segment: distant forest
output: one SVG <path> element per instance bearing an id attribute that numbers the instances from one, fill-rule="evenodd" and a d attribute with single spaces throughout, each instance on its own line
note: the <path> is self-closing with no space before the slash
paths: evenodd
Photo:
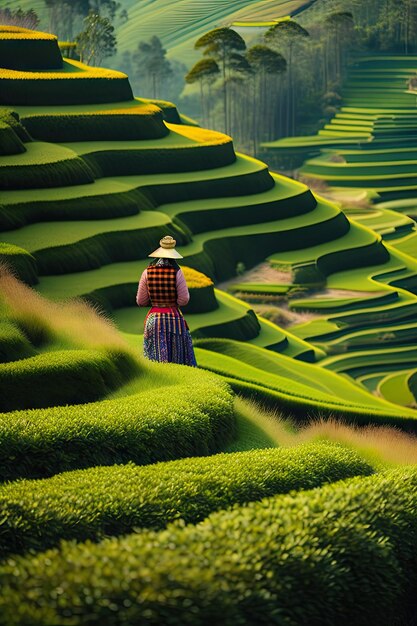
<path id="1" fill-rule="evenodd" d="M 91 64 L 106 64 L 129 74 L 135 93 L 146 97 L 173 100 L 188 114 L 202 124 L 232 134 L 239 149 L 257 155 L 261 141 L 314 132 L 335 113 L 341 100 L 341 90 L 348 66 L 357 54 L 368 51 L 412 54 L 417 52 L 417 2 L 413 0 L 319 0 L 293 20 L 284 20 L 263 31 L 247 45 L 243 35 L 225 26 L 209 31 L 194 42 L 202 58 L 190 68 L 170 56 L 156 33 L 147 41 L 138 41 L 136 48 L 118 55 L 117 28 L 130 18 L 121 0 L 45 0 L 48 18 L 48 31 L 58 34 L 64 54 L 75 56 Z M 40 24 L 35 11 L 26 9 L 0 9 L 1 21 L 37 28 Z"/>

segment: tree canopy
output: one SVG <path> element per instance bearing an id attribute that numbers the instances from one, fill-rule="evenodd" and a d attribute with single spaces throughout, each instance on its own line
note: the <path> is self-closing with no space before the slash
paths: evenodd
<path id="1" fill-rule="evenodd" d="M 84 30 L 76 37 L 77 51 L 80 56 L 81 61 L 90 64 L 100 64 L 102 60 L 115 54 L 117 50 L 117 42 L 114 33 L 114 28 L 109 19 L 101 16 L 90 11 L 88 15 L 84 20 Z"/>

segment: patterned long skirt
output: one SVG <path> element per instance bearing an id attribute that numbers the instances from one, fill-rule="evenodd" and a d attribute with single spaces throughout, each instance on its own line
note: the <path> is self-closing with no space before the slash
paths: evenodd
<path id="1" fill-rule="evenodd" d="M 143 344 L 144 356 L 150 360 L 162 362 L 169 362 L 193 366 L 197 366 L 191 335 L 186 322 L 182 315 L 174 315 L 165 313 L 151 312 L 146 317 L 144 328 L 144 340 Z"/>

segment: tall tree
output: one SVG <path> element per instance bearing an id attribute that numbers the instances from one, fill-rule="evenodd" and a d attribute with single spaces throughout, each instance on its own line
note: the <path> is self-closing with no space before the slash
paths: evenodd
<path id="1" fill-rule="evenodd" d="M 293 20 L 286 20 L 274 24 L 265 34 L 265 41 L 272 47 L 277 49 L 286 50 L 287 68 L 288 68 L 287 77 L 287 131 L 289 135 L 295 134 L 295 102 L 293 73 L 293 51 L 296 45 L 301 41 L 306 39 L 309 35 L 308 31 Z"/>
<path id="2" fill-rule="evenodd" d="M 75 32 L 82 27 L 84 17 L 87 16 L 89 9 L 89 0 L 45 0 L 49 15 L 49 31 L 57 34 L 61 40 L 73 41 Z"/>
<path id="3" fill-rule="evenodd" d="M 354 25 L 353 16 L 351 12 L 344 11 L 340 12 L 332 13 L 326 17 L 324 23 L 329 35 L 328 49 L 326 63 L 327 67 L 333 68 L 331 72 L 332 76 L 336 83 L 339 83 L 341 78 L 342 64 L 344 62 L 343 53 L 343 46 L 347 39 L 350 40 L 353 36 L 353 29 Z"/>
<path id="4" fill-rule="evenodd" d="M 273 138 L 264 135 L 273 132 L 274 125 L 273 117 L 279 95 L 277 87 L 274 83 L 273 79 L 285 72 L 287 65 L 285 58 L 279 53 L 264 45 L 255 45 L 248 50 L 247 59 L 251 66 L 253 71 L 252 116 L 252 135 L 253 153 L 256 154 L 259 136 L 263 140 Z"/>
<path id="5" fill-rule="evenodd" d="M 114 55 L 117 50 L 117 41 L 114 32 L 114 28 L 109 19 L 96 14 L 90 11 L 88 15 L 84 20 L 84 30 L 76 37 L 77 49 L 81 61 L 90 64 L 99 65 L 103 59 Z"/>
<path id="6" fill-rule="evenodd" d="M 220 72 L 219 66 L 215 60 L 211 58 L 206 58 L 197 62 L 185 77 L 186 82 L 190 84 L 198 82 L 200 86 L 200 92 L 201 110 L 203 119 L 206 124 L 210 126 L 210 85 L 214 83 Z M 208 94 L 205 94 L 204 87 L 208 87 Z"/>
<path id="7" fill-rule="evenodd" d="M 166 58 L 166 50 L 164 49 L 160 40 L 157 36 L 153 36 L 148 42 L 143 41 L 139 42 L 137 50 L 132 57 L 134 64 L 134 68 L 135 76 L 142 89 L 146 92 L 151 92 L 153 98 L 156 98 L 161 94 L 159 93 L 162 81 L 166 79 L 172 74 L 172 70 L 170 62 Z"/>
<path id="8" fill-rule="evenodd" d="M 104 17 L 108 17 L 111 22 L 114 22 L 116 15 L 117 11 L 121 10 L 121 4 L 115 0 L 89 0 L 89 6 L 91 11 Z"/>
<path id="9" fill-rule="evenodd" d="M 203 54 L 212 58 L 217 61 L 220 65 L 223 83 L 223 103 L 224 129 L 227 135 L 229 131 L 228 108 L 228 96 L 227 81 L 233 68 L 233 64 L 236 64 L 236 60 L 233 55 L 246 50 L 246 44 L 242 37 L 235 31 L 228 27 L 220 27 L 210 31 L 199 38 L 195 44 L 195 49 L 203 49 Z"/>

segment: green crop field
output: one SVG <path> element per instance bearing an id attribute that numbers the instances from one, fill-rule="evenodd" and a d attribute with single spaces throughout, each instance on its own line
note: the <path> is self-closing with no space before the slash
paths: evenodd
<path id="1" fill-rule="evenodd" d="M 235 152 L 230 136 L 186 124 L 174 104 L 133 98 L 127 76 L 57 58 L 54 38 L 24 37 L 23 49 L 0 76 L 0 624 L 110 624 L 114 625 L 283 624 L 387 626 L 410 615 L 416 571 L 414 555 L 416 535 L 417 332 L 417 260 L 412 199 L 395 197 L 395 190 L 413 189 L 415 148 L 409 138 L 414 116 L 410 110 L 381 125 L 379 113 L 346 111 L 333 140 L 322 134 L 315 140 L 327 150 L 310 161 L 311 172 L 355 187 L 359 181 L 382 181 L 393 196 L 362 211 L 355 205 L 342 212 L 339 201 L 316 193 L 306 185 L 271 171 L 264 162 Z M 193 338 L 198 367 L 153 362 L 143 357 L 143 322 L 148 309 L 135 303 L 138 280 L 161 236 L 174 236 L 192 299 L 183 310 Z M 133 21 L 123 36 L 138 37 L 135 24 L 148 28 L 150 15 L 167 27 L 162 38 L 181 28 L 178 45 L 186 46 L 197 18 L 206 31 L 205 11 L 219 21 L 237 11 L 237 20 L 270 20 L 276 9 L 289 14 L 308 2 L 274 2 L 243 2 L 180 3 L 189 22 L 171 21 L 172 2 L 127 4 Z M 386 106 L 399 99 L 400 79 L 393 84 Z M 342 143 L 347 165 L 330 160 Z M 393 57 L 387 67 L 393 73 L 408 69 Z M 28 41 L 33 41 L 33 67 L 26 67 Z M 11 49 L 0 31 L 0 50 L 15 50 L 18 30 Z M 359 78 L 353 76 L 351 99 L 356 102 Z M 374 60 L 364 59 L 366 72 L 375 72 Z M 363 138 L 380 148 L 359 148 Z M 314 142 L 299 143 L 307 155 Z M 379 188 L 364 186 L 374 198 Z"/>
<path id="2" fill-rule="evenodd" d="M 119 43 L 119 53 L 136 49 L 138 41 L 149 40 L 153 35 L 157 34 L 173 59 L 177 59 L 189 67 L 198 59 L 199 53 L 194 50 L 194 41 L 209 30 L 223 24 L 242 23 L 242 27 L 256 33 L 260 24 L 263 28 L 281 18 L 296 14 L 311 4 L 313 0 L 209 0 L 205 2 L 196 2 L 192 0 L 143 0 L 139 3 L 135 0 L 121 0 L 119 6 L 128 12 L 128 21 L 117 26 L 117 35 Z M 23 9 L 33 8 L 41 19 L 40 27 L 47 29 L 49 22 L 47 4 L 44 0 L 21 0 L 18 5 Z M 1 6 L 15 8 L 15 0 L 2 0 Z"/>

